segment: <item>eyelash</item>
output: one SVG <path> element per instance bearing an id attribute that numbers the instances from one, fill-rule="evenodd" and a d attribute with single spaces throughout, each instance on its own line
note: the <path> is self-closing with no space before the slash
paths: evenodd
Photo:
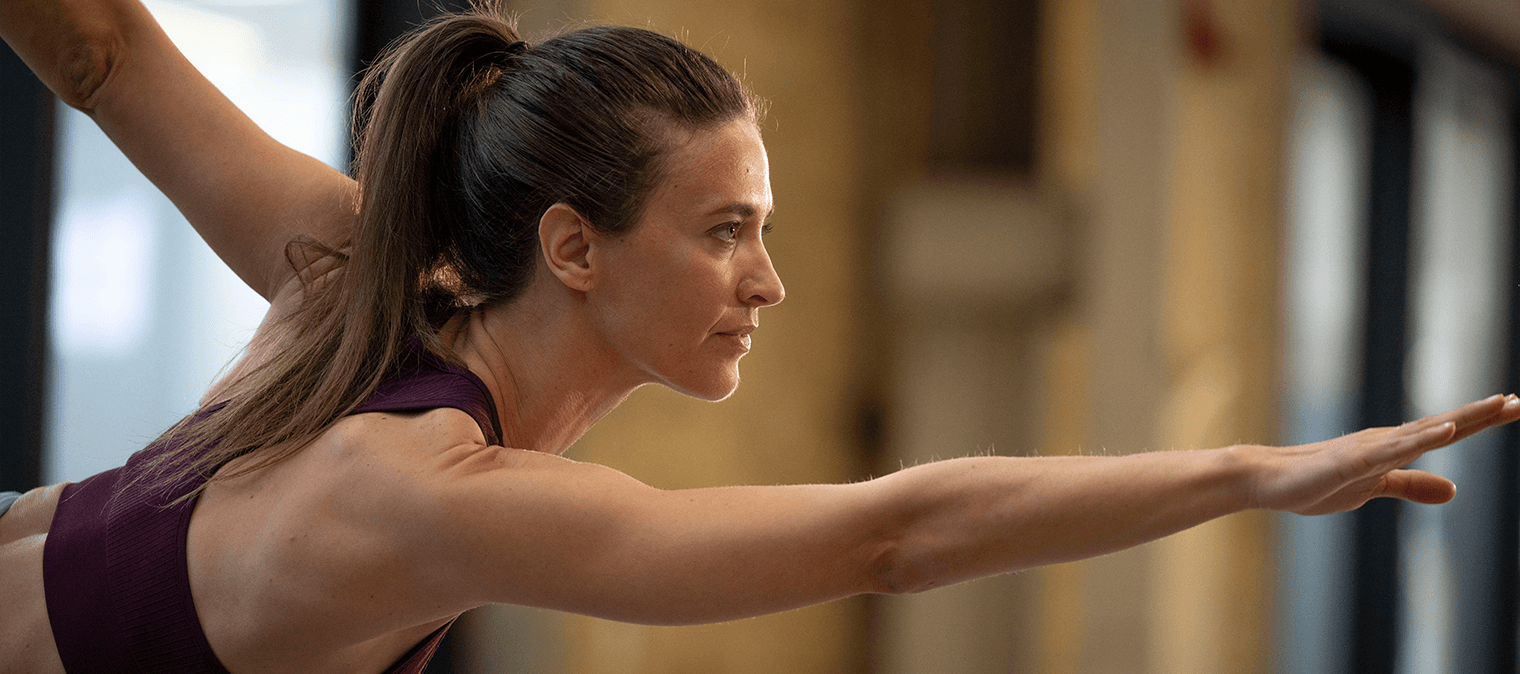
<path id="1" fill-rule="evenodd" d="M 739 231 L 743 226 L 743 222 L 730 222 L 715 228 L 714 231 L 720 240 L 727 241 L 732 241 L 737 238 Z M 772 225 L 768 222 L 761 225 L 760 232 L 762 236 L 769 234 L 772 230 Z"/>

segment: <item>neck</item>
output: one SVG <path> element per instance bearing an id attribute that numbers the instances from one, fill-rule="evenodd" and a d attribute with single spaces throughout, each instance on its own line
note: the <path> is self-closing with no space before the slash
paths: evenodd
<path id="1" fill-rule="evenodd" d="M 622 402 L 642 381 L 627 374 L 612 352 L 595 339 L 595 332 L 580 319 L 583 313 L 554 305 L 574 301 L 573 297 L 548 297 L 536 287 L 508 305 L 474 311 L 447 324 L 441 335 L 444 341 L 489 388 L 501 421 L 504 446 L 560 455 L 602 417 Z"/>

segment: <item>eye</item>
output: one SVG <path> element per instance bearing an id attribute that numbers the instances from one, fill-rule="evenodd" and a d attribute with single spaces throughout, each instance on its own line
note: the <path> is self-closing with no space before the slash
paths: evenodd
<path id="1" fill-rule="evenodd" d="M 762 236 L 770 234 L 773 228 L 771 223 L 767 222 L 762 225 L 760 232 L 761 231 Z"/>
<path id="2" fill-rule="evenodd" d="M 712 234 L 721 240 L 726 241 L 732 241 L 736 239 L 742 226 L 741 222 L 730 222 L 719 226 L 710 231 Z"/>

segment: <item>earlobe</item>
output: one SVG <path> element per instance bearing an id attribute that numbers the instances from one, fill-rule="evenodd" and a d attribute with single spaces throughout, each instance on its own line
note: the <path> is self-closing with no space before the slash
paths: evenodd
<path id="1" fill-rule="evenodd" d="M 539 227 L 539 237 L 542 253 L 549 270 L 569 288 L 583 292 L 588 291 L 592 285 L 590 250 L 594 233 L 589 224 L 575 209 L 564 203 L 555 203 L 541 216 Z"/>

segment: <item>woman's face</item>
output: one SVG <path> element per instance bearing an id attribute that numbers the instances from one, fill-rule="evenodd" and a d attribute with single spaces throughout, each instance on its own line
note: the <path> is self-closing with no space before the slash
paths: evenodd
<path id="1" fill-rule="evenodd" d="M 750 120 L 738 120 L 709 130 L 677 133 L 678 142 L 667 157 L 667 177 L 651 196 L 642 219 L 626 234 L 598 239 L 593 254 L 599 282 L 586 296 L 593 315 L 612 348 L 647 381 L 664 384 L 673 389 L 702 399 L 719 400 L 731 394 L 739 383 L 738 360 L 749 351 L 760 308 L 781 302 L 785 292 L 761 240 L 772 206 L 767 157 L 756 125 Z"/>

